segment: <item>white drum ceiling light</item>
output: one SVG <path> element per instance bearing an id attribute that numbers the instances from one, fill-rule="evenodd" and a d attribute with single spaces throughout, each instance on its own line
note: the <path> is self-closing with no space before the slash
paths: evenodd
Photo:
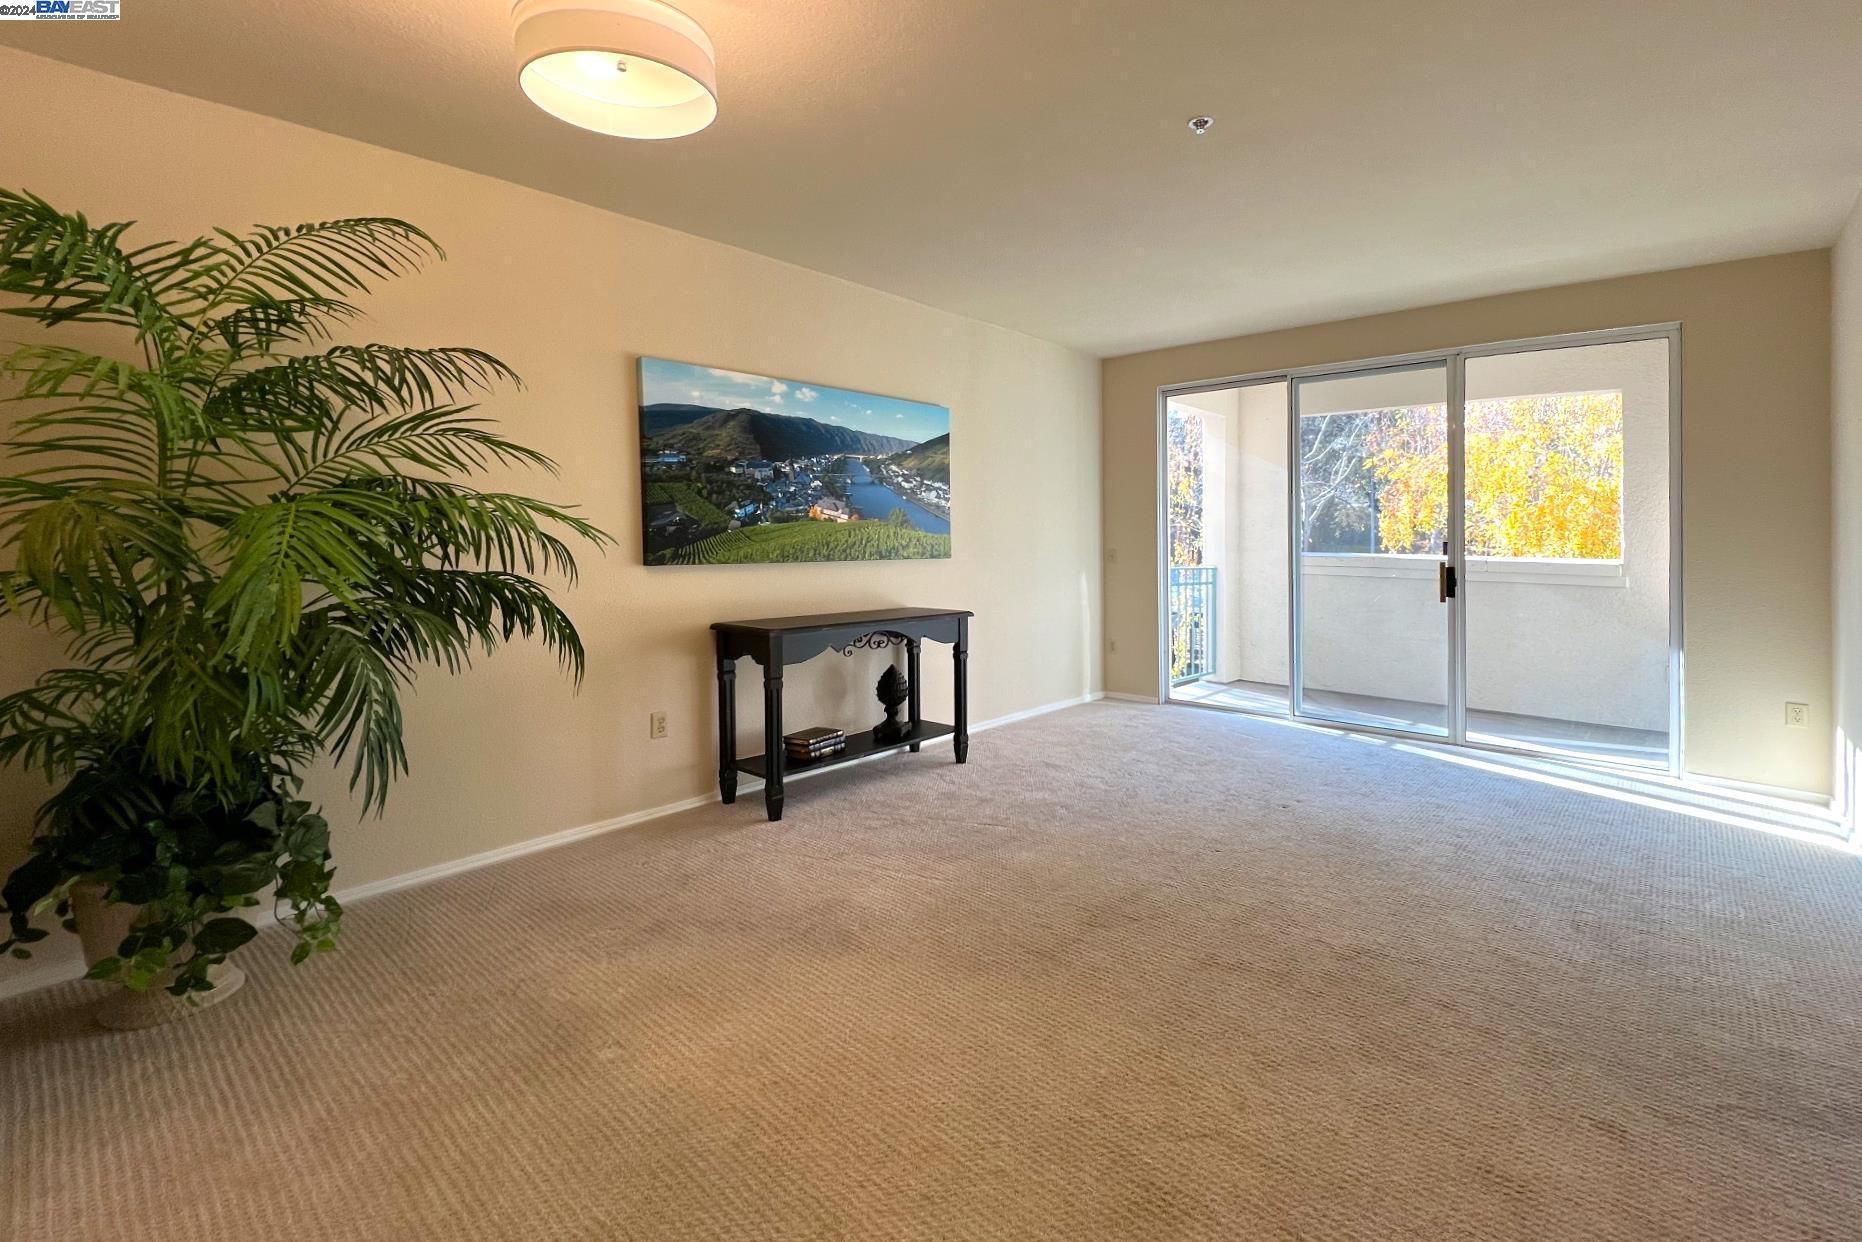
<path id="1" fill-rule="evenodd" d="M 658 0 L 517 0 L 513 12 L 520 88 L 532 102 L 550 114 L 579 127 L 614 136 L 643 139 L 675 138 L 695 133 L 710 124 L 717 114 L 715 52 L 707 35 L 694 20 Z"/>

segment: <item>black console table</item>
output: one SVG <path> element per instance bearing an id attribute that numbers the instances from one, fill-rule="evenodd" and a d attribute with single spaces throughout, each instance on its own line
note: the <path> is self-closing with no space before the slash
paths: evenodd
<path id="1" fill-rule="evenodd" d="M 734 803 L 738 772 L 762 778 L 768 819 L 781 819 L 785 773 L 834 766 L 867 756 L 903 749 L 917 752 L 925 740 L 952 735 L 956 763 L 967 761 L 967 671 L 969 610 L 903 608 L 715 623 L 719 715 L 719 787 L 723 803 Z M 811 762 L 790 761 L 785 754 L 782 696 L 784 668 L 829 651 L 894 645 L 907 647 L 909 689 L 907 730 L 902 737 L 880 741 L 872 730 L 847 735 L 845 752 Z M 763 667 L 765 753 L 739 759 L 736 754 L 735 661 L 747 655 Z M 920 646 L 926 639 L 951 645 L 954 665 L 954 722 L 949 725 L 922 720 L 920 690 Z"/>

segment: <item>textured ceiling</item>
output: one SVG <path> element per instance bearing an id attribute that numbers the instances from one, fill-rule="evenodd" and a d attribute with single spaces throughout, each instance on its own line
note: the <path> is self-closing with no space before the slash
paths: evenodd
<path id="1" fill-rule="evenodd" d="M 1862 183 L 1862 5 L 1852 0 L 709 0 L 685 3 L 718 45 L 722 115 L 709 131 L 671 143 L 631 143 L 579 132 L 541 115 L 516 90 L 507 0 L 125 0 L 121 23 L 0 23 L 0 43 L 542 188 L 1102 354 L 1570 281 L 1828 244 Z M 1210 135 L 1192 138 L 1184 122 L 1199 112 L 1218 118 Z"/>

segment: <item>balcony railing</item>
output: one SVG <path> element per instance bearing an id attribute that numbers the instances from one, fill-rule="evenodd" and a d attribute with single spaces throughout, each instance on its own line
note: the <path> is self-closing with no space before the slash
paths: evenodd
<path id="1" fill-rule="evenodd" d="M 1171 647 L 1170 679 L 1173 686 L 1209 676 L 1216 670 L 1216 568 L 1212 566 L 1172 566 L 1169 575 Z"/>

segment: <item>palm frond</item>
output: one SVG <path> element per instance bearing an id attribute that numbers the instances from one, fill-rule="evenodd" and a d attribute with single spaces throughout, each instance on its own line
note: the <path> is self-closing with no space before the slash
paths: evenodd
<path id="1" fill-rule="evenodd" d="M 474 647 L 488 653 L 519 636 L 538 640 L 553 651 L 578 685 L 585 667 L 585 649 L 571 620 L 541 584 L 512 573 L 421 568 L 396 576 L 391 593 L 315 608 L 305 614 L 302 641 L 303 697 L 319 705 L 315 728 L 336 759 L 351 758 L 351 788 L 362 785 L 365 805 L 379 811 L 391 781 L 407 769 L 398 694 L 420 665 L 436 665 L 456 673 L 469 664 Z"/>
<path id="2" fill-rule="evenodd" d="M 425 349 L 362 345 L 333 347 L 319 354 L 276 358 L 267 364 L 225 375 L 203 400 L 203 415 L 217 426 L 243 430 L 274 429 L 301 435 L 280 445 L 295 470 L 302 470 L 331 451 L 331 442 L 354 430 L 351 415 L 367 418 L 433 405 L 490 388 L 501 380 L 519 382 L 513 372 L 495 357 L 478 350 L 458 348 Z"/>
<path id="3" fill-rule="evenodd" d="M 204 319 L 224 305 L 251 305 L 270 299 L 342 297 L 367 290 L 374 281 L 412 273 L 430 258 L 444 258 L 444 252 L 426 232 L 404 221 L 382 217 L 362 217 L 290 226 L 260 226 L 244 235 L 218 230 L 213 261 L 200 266 L 189 282 L 190 312 Z"/>
<path id="4" fill-rule="evenodd" d="M 109 730 L 100 726 L 94 707 L 118 688 L 121 679 L 108 671 L 83 667 L 53 669 L 41 675 L 33 686 L 0 698 L 0 764 L 17 763 L 26 768 L 42 771 L 49 777 L 71 771 L 106 748 L 113 738 Z"/>
<path id="5" fill-rule="evenodd" d="M 470 347 L 399 347 L 371 344 L 334 346 L 323 353 L 293 360 L 296 365 L 317 371 L 334 390 L 350 394 L 350 406 L 377 412 L 398 408 L 433 405 L 488 391 L 503 381 L 522 388 L 522 380 L 510 367 L 488 352 Z"/>
<path id="6" fill-rule="evenodd" d="M 411 668 L 394 660 L 392 646 L 382 647 L 382 630 L 358 631 L 333 623 L 315 627 L 304 646 L 298 697 L 314 715 L 314 730 L 338 762 L 353 755 L 349 787 L 363 786 L 364 807 L 380 813 L 393 780 L 408 770 L 399 697 L 400 686 L 411 676 Z"/>
<path id="7" fill-rule="evenodd" d="M 586 657 L 584 647 L 572 622 L 544 585 L 515 573 L 477 570 L 422 569 L 402 586 L 405 599 L 424 614 L 444 618 L 459 634 L 474 640 L 487 654 L 516 637 L 537 640 L 556 653 L 577 684 L 582 680 Z"/>
<path id="8" fill-rule="evenodd" d="M 342 428 L 321 447 L 324 455 L 289 484 L 294 489 L 333 486 L 359 474 L 399 475 L 406 466 L 438 473 L 467 474 L 482 472 L 495 464 L 531 466 L 555 473 L 555 463 L 545 455 L 490 431 L 492 420 L 473 416 L 474 406 L 440 406 Z"/>
<path id="9" fill-rule="evenodd" d="M 58 345 L 19 348 L 0 361 L 0 374 L 17 381 L 17 389 L 5 400 L 64 403 L 36 410 L 17 424 L 19 431 L 59 431 L 69 414 L 109 420 L 121 432 L 131 435 L 163 436 L 179 445 L 202 438 L 212 431 L 200 410 L 169 373 Z"/>
<path id="10" fill-rule="evenodd" d="M 314 738 L 297 719 L 283 680 L 275 671 L 253 671 L 219 656 L 213 644 L 219 630 L 198 600 L 168 601 L 145 617 L 134 646 L 113 663 L 123 676 L 123 687 L 114 708 L 133 730 L 152 768 L 168 779 L 223 784 L 239 781 L 255 756 L 272 756 L 291 765 L 315 751 Z"/>
<path id="11" fill-rule="evenodd" d="M 314 611 L 322 618 L 366 634 L 399 665 L 434 664 L 456 673 L 469 664 L 473 649 L 489 654 L 516 637 L 535 638 L 555 653 L 579 682 L 585 657 L 580 637 L 545 585 L 519 575 L 495 571 L 419 567 L 395 578 L 391 591 L 367 596 L 352 604 L 330 605 Z"/>
<path id="12" fill-rule="evenodd" d="M 267 294 L 257 294 L 236 309 L 202 324 L 200 329 L 224 342 L 226 349 L 236 354 L 269 353 L 281 344 L 299 344 L 328 340 L 336 325 L 359 318 L 364 314 L 360 308 L 342 299 L 324 296 L 273 297 Z"/>
<path id="13" fill-rule="evenodd" d="M 0 361 L 0 374 L 16 382 L 16 388 L 5 397 L 10 401 L 41 400 L 59 398 L 87 398 L 99 392 L 120 393 L 133 392 L 140 369 L 131 364 L 74 348 L 55 345 L 26 346 L 22 344 Z"/>
<path id="14" fill-rule="evenodd" d="M 358 410 L 373 415 L 439 404 L 492 389 L 501 380 L 521 384 L 515 372 L 491 354 L 468 348 L 412 348 L 377 345 L 342 345 L 317 354 L 290 357 L 232 375 L 207 399 L 208 408 L 248 424 L 258 418 L 307 410 L 315 412 Z M 308 420 L 307 427 L 330 429 L 335 422 L 327 416 Z"/>
<path id="15" fill-rule="evenodd" d="M 481 567 L 505 572 L 558 573 L 573 585 L 579 572 L 573 555 L 564 538 L 551 527 L 601 548 L 612 542 L 611 537 L 566 507 L 511 493 L 483 492 L 446 481 L 399 479 L 393 482 L 411 496 L 405 507 L 431 557 L 442 568 Z"/>
<path id="16" fill-rule="evenodd" d="M 73 488 L 16 476 L 0 478 L 0 542 L 14 546 L 19 571 L 75 631 L 132 616 L 146 606 L 145 580 L 150 570 L 177 578 L 194 567 L 194 556 L 179 525 L 162 512 L 157 492 L 147 485 L 113 480 L 104 485 Z"/>
<path id="17" fill-rule="evenodd" d="M 223 533 L 218 545 L 225 564 L 207 602 L 208 611 L 225 614 L 224 655 L 248 664 L 286 645 L 296 631 L 306 583 L 343 601 L 355 598 L 374 578 L 377 565 L 394 559 L 397 550 L 384 540 L 379 522 L 392 512 L 378 497 L 332 491 L 282 499 L 246 509 Z"/>
<path id="18" fill-rule="evenodd" d="M 62 212 L 45 200 L 29 193 L 0 190 L 0 292 L 25 297 L 26 305 L 3 307 L 5 313 L 35 319 L 48 326 L 69 322 L 106 322 L 134 326 L 140 334 L 158 330 L 172 320 L 147 272 L 121 246 L 122 237 L 133 221 L 93 225 L 83 214 Z M 173 253 L 162 256 L 172 263 Z"/>
<path id="19" fill-rule="evenodd" d="M 23 476 L 70 482 L 81 476 L 95 476 L 100 470 L 117 479 L 147 479 L 159 460 L 159 447 L 152 436 L 138 434 L 139 428 L 114 416 L 101 406 L 62 407 L 48 413 L 42 434 L 34 435 L 24 428 L 6 447 L 17 458 L 54 457 L 54 464 L 19 473 Z"/>

